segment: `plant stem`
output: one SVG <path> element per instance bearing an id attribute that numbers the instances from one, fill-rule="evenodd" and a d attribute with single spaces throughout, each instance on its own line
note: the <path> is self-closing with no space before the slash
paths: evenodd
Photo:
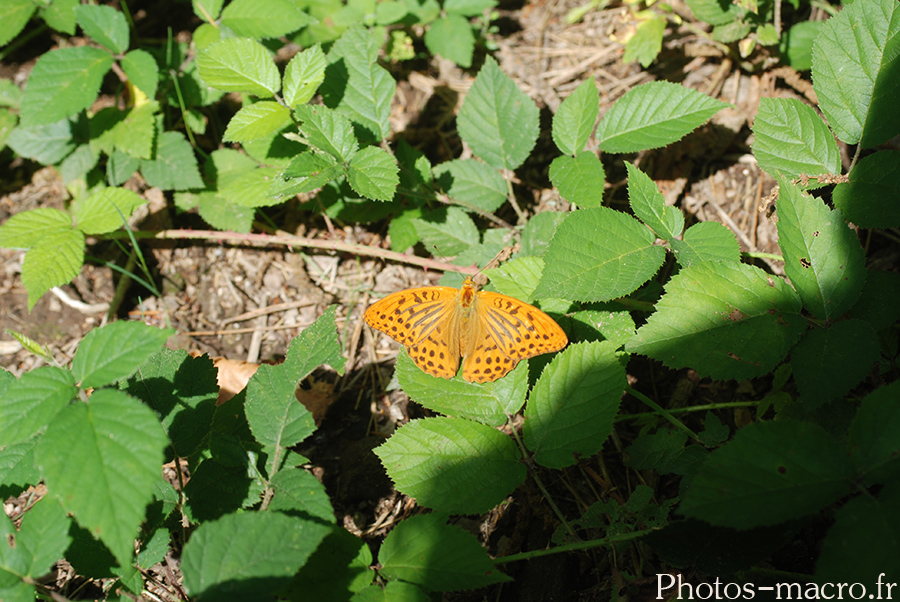
<path id="1" fill-rule="evenodd" d="M 616 543 L 630 541 L 638 539 L 658 529 L 647 529 L 635 532 L 613 535 L 605 538 L 562 545 L 552 548 L 521 553 L 494 559 L 494 564 L 498 565 L 521 560 L 527 560 L 559 553 L 562 553 L 592 548 L 609 546 Z"/>
<path id="2" fill-rule="evenodd" d="M 775 254 L 764 252 L 756 252 L 749 251 L 741 253 L 745 258 L 749 258 L 768 259 L 778 261 L 785 261 L 782 255 Z"/>
<path id="3" fill-rule="evenodd" d="M 212 231 L 181 229 L 155 232 L 145 231 L 134 231 L 134 237 L 141 239 L 177 240 L 208 240 L 246 245 L 277 246 L 313 248 L 349 253 L 357 255 L 375 257 L 441 271 L 451 271 L 474 275 L 479 270 L 470 266 L 460 266 L 441 261 L 416 256 L 365 245 L 348 243 L 337 240 L 312 239 L 284 234 L 277 235 L 240 233 L 227 231 Z M 114 232 L 105 236 L 109 238 L 117 238 L 128 235 L 123 232 Z"/>
<path id="4" fill-rule="evenodd" d="M 676 414 L 719 409 L 743 407 L 755 407 L 759 406 L 761 402 L 757 401 L 747 401 L 743 402 L 724 402 L 670 409 L 667 411 L 672 414 Z M 616 417 L 615 422 L 652 416 L 657 416 L 658 412 L 647 412 L 643 413 L 620 415 Z"/>
<path id="5" fill-rule="evenodd" d="M 512 424 L 512 416 L 507 417 L 510 429 L 523 457 L 526 461 L 530 473 L 548 504 L 557 516 L 571 538 L 577 538 L 577 534 L 569 523 L 564 515 L 555 503 L 551 495 L 542 482 L 529 457 L 528 452 L 520 438 L 516 429 Z"/>
<path id="6" fill-rule="evenodd" d="M 662 416 L 672 424 L 689 435 L 695 441 L 700 442 L 699 436 L 690 429 L 682 422 L 676 418 L 667 410 L 663 408 L 650 398 L 629 386 L 627 386 L 625 391 L 642 401 L 647 405 L 654 409 L 656 413 Z"/>

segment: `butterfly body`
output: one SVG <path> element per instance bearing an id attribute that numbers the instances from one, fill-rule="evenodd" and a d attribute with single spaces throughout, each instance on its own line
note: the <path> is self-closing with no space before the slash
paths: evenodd
<path id="1" fill-rule="evenodd" d="M 498 379 L 513 369 L 520 360 L 562 349 L 568 342 L 565 333 L 547 314 L 532 306 L 511 297 L 492 292 L 478 291 L 471 278 L 467 278 L 460 289 L 439 286 L 410 289 L 391 294 L 369 307 L 365 313 L 365 320 L 370 326 L 387 334 L 406 347 L 413 362 L 426 373 L 443 378 L 451 378 L 457 374 L 461 356 L 463 360 L 463 378 L 470 382 L 490 382 Z"/>

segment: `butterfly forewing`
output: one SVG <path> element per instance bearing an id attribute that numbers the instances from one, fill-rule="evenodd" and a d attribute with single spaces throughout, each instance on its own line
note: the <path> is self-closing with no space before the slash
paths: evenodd
<path id="1" fill-rule="evenodd" d="M 454 309 L 454 301 L 459 290 L 447 287 L 426 287 L 397 292 L 387 296 L 369 307 L 365 313 L 365 321 L 372 327 L 383 332 L 405 346 L 411 347 L 426 339 L 435 327 L 448 319 Z"/>
<path id="2" fill-rule="evenodd" d="M 568 341 L 564 331 L 544 312 L 530 305 L 510 297 L 496 293 L 482 292 L 477 309 L 485 329 L 504 354 L 511 359 L 518 360 L 525 359 L 562 349 Z"/>

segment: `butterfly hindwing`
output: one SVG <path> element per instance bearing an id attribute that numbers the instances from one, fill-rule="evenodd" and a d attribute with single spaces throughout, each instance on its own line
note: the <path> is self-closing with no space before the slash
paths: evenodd
<path id="1" fill-rule="evenodd" d="M 454 345 L 454 315 L 449 319 L 441 322 L 423 339 L 416 344 L 407 347 L 408 355 L 419 368 L 430 375 L 442 378 L 453 378 L 458 371 L 460 356 L 458 345 Z"/>
<path id="2" fill-rule="evenodd" d="M 463 367 L 463 378 L 470 382 L 492 382 L 504 376 L 517 365 L 519 359 L 511 359 L 498 345 L 491 333 L 485 330 L 482 324 L 481 329 L 476 336 L 474 344 L 470 344 L 471 352 L 467 353 Z"/>

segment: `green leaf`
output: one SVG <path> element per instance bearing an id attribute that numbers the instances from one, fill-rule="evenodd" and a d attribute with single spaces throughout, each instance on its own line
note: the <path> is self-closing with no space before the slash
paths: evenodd
<path id="1" fill-rule="evenodd" d="M 471 514 L 485 512 L 502 501 L 514 489 L 524 481 L 526 472 L 515 445 L 508 436 L 488 426 L 458 418 L 426 418 L 412 421 L 397 430 L 390 439 L 375 450 L 386 470 L 398 489 L 411 497 L 415 497 L 420 505 L 443 511 L 461 514 Z"/>
<path id="2" fill-rule="evenodd" d="M 466 18 L 457 14 L 448 13 L 446 17 L 438 19 L 431 23 L 424 37 L 425 46 L 431 54 L 438 55 L 455 63 L 466 70 L 471 67 L 475 44 L 475 37 L 472 31 L 472 27 Z"/>
<path id="3" fill-rule="evenodd" d="M 599 451 L 612 430 L 613 423 L 626 382 L 624 366 L 616 355 L 616 346 L 607 341 L 573 344 L 555 357 L 541 375 L 531 393 L 525 413 L 524 437 L 526 446 L 535 453 L 535 460 L 544 467 L 563 468 L 577 463 L 577 454 L 590 455 Z"/>
<path id="4" fill-rule="evenodd" d="M 28 305 L 29 311 L 41 296 L 52 287 L 67 283 L 77 276 L 83 263 L 85 243 L 83 234 L 73 229 L 71 216 L 60 210 L 48 208 L 40 208 L 15 214 L 0 227 L 0 247 L 22 248 L 29 249 L 26 254 L 22 269 L 22 282 L 29 294 Z"/>
<path id="5" fill-rule="evenodd" d="M 456 159 L 444 162 L 435 167 L 433 172 L 438 184 L 448 196 L 450 201 L 465 208 L 483 213 L 492 213 L 506 202 L 507 192 L 507 182 L 497 170 L 483 163 L 473 159 Z"/>
<path id="6" fill-rule="evenodd" d="M 96 166 L 99 159 L 98 153 L 93 150 L 89 144 L 83 144 L 76 148 L 75 151 L 63 160 L 59 167 L 59 171 L 64 183 L 69 184 L 78 179 L 82 179 Z"/>
<path id="7" fill-rule="evenodd" d="M 124 14 L 110 6 L 82 5 L 74 7 L 77 24 L 81 27 L 87 36 L 114 53 L 119 54 L 125 53 L 129 45 L 129 30 Z"/>
<path id="8" fill-rule="evenodd" d="M 153 328 L 140 322 L 119 321 L 91 330 L 80 343 L 73 359 L 72 372 L 76 380 L 82 388 L 100 387 L 130 376 L 138 367 L 159 350 L 174 330 Z"/>
<path id="9" fill-rule="evenodd" d="M 10 79 L 0 79 L 0 106 L 18 109 L 21 107 L 22 93 L 21 89 Z"/>
<path id="10" fill-rule="evenodd" d="M 527 362 L 523 362 L 505 377 L 490 383 L 479 384 L 467 382 L 458 377 L 448 380 L 429 375 L 415 365 L 404 350 L 398 357 L 396 368 L 396 377 L 404 392 L 412 399 L 421 405 L 433 411 L 475 421 L 492 426 L 499 426 L 506 422 L 508 416 L 517 413 L 524 403 L 528 384 Z"/>
<path id="11" fill-rule="evenodd" d="M 704 123 L 716 113 L 730 105 L 709 97 L 695 90 L 671 82 L 657 81 L 636 86 L 619 98 L 601 120 L 595 133 L 600 147 L 605 152 L 626 153 L 663 147 L 680 139 Z"/>
<path id="12" fill-rule="evenodd" d="M 311 192 L 344 175 L 344 169 L 339 165 L 334 157 L 329 154 L 307 150 L 297 155 L 279 176 L 275 178 L 269 191 L 270 195 L 283 200 L 293 195 Z"/>
<path id="13" fill-rule="evenodd" d="M 199 171 L 196 158 L 190 145 L 183 133 L 174 131 L 166 131 L 159 136 L 155 156 L 152 160 L 141 160 L 141 172 L 149 185 L 158 187 L 164 190 L 184 190 L 204 187 Z"/>
<path id="14" fill-rule="evenodd" d="M 812 51 L 815 39 L 821 31 L 824 21 L 802 21 L 792 25 L 786 34 L 782 36 L 779 51 L 786 64 L 798 71 L 809 71 L 812 66 Z"/>
<path id="15" fill-rule="evenodd" d="M 662 15 L 654 14 L 648 18 L 639 20 L 635 33 L 627 40 L 625 52 L 621 61 L 626 64 L 637 60 L 645 70 L 651 65 L 658 55 L 661 49 L 664 32 L 667 22 Z"/>
<path id="16" fill-rule="evenodd" d="M 22 31 L 34 13 L 37 7 L 31 0 L 8 0 L 0 6 L 0 46 L 5 46 Z"/>
<path id="17" fill-rule="evenodd" d="M 270 194 L 270 190 L 278 175 L 278 168 L 255 168 L 244 172 L 234 178 L 230 178 L 225 182 L 221 182 L 219 188 L 219 195 L 231 205 L 249 207 L 271 206 L 282 202 L 282 199 L 277 198 Z"/>
<path id="18" fill-rule="evenodd" d="M 0 109 L 0 149 L 4 148 L 11 133 L 12 133 L 18 122 L 17 114 L 8 109 Z"/>
<path id="19" fill-rule="evenodd" d="M 510 77 L 503 73 L 495 60 L 489 55 L 466 96 L 457 118 L 457 126 L 460 137 L 471 147 L 475 154 L 496 169 L 515 169 L 523 163 L 534 147 L 539 131 L 539 111 L 533 101 L 519 89 Z"/>
<path id="20" fill-rule="evenodd" d="M 298 444 L 312 433 L 315 427 L 311 413 L 295 398 L 294 391 L 299 380 L 298 376 L 290 372 L 282 366 L 264 365 L 260 366 L 247 385 L 247 401 L 245 407 L 247 419 L 255 439 L 261 443 L 268 456 L 267 468 L 271 476 L 279 469 L 288 447 Z"/>
<path id="21" fill-rule="evenodd" d="M 599 94 L 593 76 L 591 76 L 576 88 L 560 105 L 552 120 L 552 136 L 555 144 L 566 155 L 576 156 L 584 149 L 588 139 L 595 125 L 599 111 Z"/>
<path id="22" fill-rule="evenodd" d="M 76 227 L 87 235 L 96 235 L 108 233 L 118 229 L 123 226 L 136 208 L 147 202 L 131 190 L 110 187 L 103 189 L 89 197 L 75 207 L 75 215 Z"/>
<path id="23" fill-rule="evenodd" d="M 291 583 L 280 595 L 290 600 L 301 600 L 306 599 L 327 602 L 349 600 L 351 595 L 366 589 L 372 582 L 372 571 L 373 557 L 368 545 L 341 526 L 332 529 L 301 569 L 293 577 Z M 353 602 L 361 602 L 358 595 L 353 598 Z M 401 582 L 389 582 L 389 586 Z M 377 591 L 382 591 L 380 587 L 376 586 Z M 426 598 L 421 602 L 430 602 Z"/>
<path id="24" fill-rule="evenodd" d="M 60 499 L 66 511 L 72 513 L 80 525 L 88 529 L 110 549 L 121 567 L 131 563 L 135 542 L 146 505 L 150 502 L 162 461 L 166 438 L 153 411 L 122 392 L 110 389 L 102 389 L 94 392 L 88 403 L 77 403 L 68 406 L 53 420 L 35 451 L 38 464 L 42 467 L 48 492 Z"/>
<path id="25" fill-rule="evenodd" d="M 884 483 L 895 481 L 900 471 L 900 406 L 896 402 L 900 393 L 900 382 L 895 381 L 872 392 L 864 399 L 850 426 L 850 447 L 853 460 L 859 470 L 865 477 L 867 483 L 879 482 Z"/>
<path id="26" fill-rule="evenodd" d="M 778 178 L 780 190 L 777 213 L 778 218 L 777 229 L 785 263 L 785 272 L 802 298 L 805 306 L 815 317 L 834 320 L 848 310 L 858 298 L 865 280 L 865 256 L 856 234 L 845 223 L 839 211 L 829 209 L 822 201 L 802 192 L 786 178 Z"/>
<path id="27" fill-rule="evenodd" d="M 791 364 L 803 404 L 809 412 L 843 396 L 864 379 L 880 356 L 878 337 L 870 325 L 860 320 L 845 320 L 833 324 L 826 328 L 812 328 L 795 346 L 791 354 Z"/>
<path id="28" fill-rule="evenodd" d="M 285 102 L 288 107 L 293 108 L 306 103 L 310 100 L 324 80 L 326 64 L 325 56 L 320 46 L 316 45 L 305 49 L 294 56 L 286 67 L 283 84 Z"/>
<path id="29" fill-rule="evenodd" d="M 271 597 L 289 582 L 292 575 L 303 565 L 330 530 L 328 525 L 275 512 L 248 512 L 228 515 L 218 520 L 201 524 L 184 547 L 181 566 L 187 591 L 198 600 L 259 600 Z"/>
<path id="30" fill-rule="evenodd" d="M 421 219 L 417 218 L 412 220 L 419 238 L 428 245 L 435 245 L 442 255 L 456 255 L 479 243 L 479 232 L 473 221 L 463 210 L 456 207 L 447 207 L 425 213 Z"/>
<path id="31" fill-rule="evenodd" d="M 417 243 L 419 239 L 413 220 L 421 217 L 422 213 L 421 209 L 417 208 L 404 211 L 392 219 L 388 226 L 388 236 L 390 241 L 391 249 L 395 251 L 404 252 Z"/>
<path id="32" fill-rule="evenodd" d="M 261 101 L 241 108 L 230 120 L 223 137 L 225 142 L 244 142 L 262 138 L 280 130 L 292 122 L 289 109 L 274 101 Z"/>
<path id="33" fill-rule="evenodd" d="M 353 130 L 352 124 L 347 117 L 327 107 L 303 105 L 295 110 L 297 116 L 302 122 L 300 129 L 307 139 L 310 145 L 331 155 L 340 162 L 349 162 L 357 152 L 359 145 Z"/>
<path id="34" fill-rule="evenodd" d="M 49 233 L 41 238 L 39 242 L 26 253 L 22 269 L 22 282 L 28 292 L 28 306 L 29 312 L 43 294 L 53 287 L 68 283 L 78 275 L 83 264 L 85 245 L 84 235 L 80 232 L 71 229 Z"/>
<path id="35" fill-rule="evenodd" d="M 397 163 L 392 155 L 384 149 L 374 146 L 368 146 L 359 151 L 350 161 L 348 166 L 347 177 L 349 184 L 354 191 L 362 196 L 375 200 L 390 201 L 394 196 L 399 180 Z"/>
<path id="36" fill-rule="evenodd" d="M 337 335 L 335 320 L 336 306 L 329 306 L 321 316 L 311 325 L 304 329 L 300 335 L 291 341 L 286 354 L 284 363 L 285 369 L 297 376 L 298 380 L 304 379 L 316 368 L 322 365 L 329 365 L 340 374 L 344 374 L 345 359 L 342 354 L 342 348 Z"/>
<path id="37" fill-rule="evenodd" d="M 192 5 L 195 15 L 204 21 L 216 21 L 220 16 L 222 9 L 225 0 L 192 0 Z"/>
<path id="38" fill-rule="evenodd" d="M 235 0 L 227 5 L 221 15 L 221 23 L 231 29 L 236 35 L 251 38 L 275 38 L 291 33 L 311 23 L 311 18 L 290 0 L 267 0 L 263 2 L 256 0 Z"/>
<path id="39" fill-rule="evenodd" d="M 324 486 L 309 472 L 301 468 L 285 468 L 274 475 L 269 483 L 274 493 L 269 507 L 269 511 L 278 511 L 290 514 L 311 518 L 327 523 L 335 523 L 335 514 Z"/>
<path id="40" fill-rule="evenodd" d="M 738 431 L 732 441 L 712 452 L 682 497 L 680 510 L 685 516 L 699 518 L 712 524 L 740 529 L 777 524 L 816 512 L 850 493 L 854 469 L 847 454 L 831 436 L 816 425 L 788 420 L 776 422 L 754 423 Z"/>
<path id="41" fill-rule="evenodd" d="M 734 21 L 742 15 L 745 11 L 741 9 L 735 4 L 718 0 L 687 0 L 686 3 L 698 19 L 712 25 L 723 25 Z"/>
<path id="42" fill-rule="evenodd" d="M 106 174 L 108 183 L 112 186 L 118 186 L 124 183 L 137 171 L 140 166 L 140 159 L 128 155 L 119 150 L 115 150 L 112 155 L 108 156 Z"/>
<path id="43" fill-rule="evenodd" d="M 845 219 L 863 228 L 893 228 L 900 227 L 900 204 L 896 201 L 900 194 L 900 151 L 881 151 L 862 158 L 849 174 L 849 182 L 840 184 L 834 188 L 833 197 L 834 204 L 841 212 Z"/>
<path id="44" fill-rule="evenodd" d="M 253 208 L 236 205 L 213 193 L 203 192 L 198 195 L 198 213 L 207 223 L 217 229 L 224 230 L 230 230 L 243 233 L 249 233 L 252 228 L 252 223 L 255 212 Z"/>
<path id="45" fill-rule="evenodd" d="M 52 124 L 90 107 L 97 98 L 103 78 L 113 63 L 113 59 L 107 51 L 97 48 L 84 46 L 52 50 L 40 56 L 30 74 L 24 93 L 20 117 L 24 126 Z"/>
<path id="46" fill-rule="evenodd" d="M 534 301 L 533 296 L 535 290 L 545 269 L 545 263 L 540 257 L 517 257 L 495 268 L 484 270 L 484 274 L 490 278 L 491 284 L 498 292 L 530 303 Z"/>
<path id="47" fill-rule="evenodd" d="M 628 191 L 630 204 L 634 214 L 655 232 L 658 237 L 671 241 L 676 237 L 681 235 L 684 225 L 684 216 L 677 208 L 665 205 L 665 199 L 654 182 L 638 168 L 626 161 L 625 165 L 628 173 Z"/>
<path id="48" fill-rule="evenodd" d="M 740 247 L 733 232 L 719 222 L 700 222 L 693 225 L 685 231 L 682 240 L 676 239 L 669 241 L 676 259 L 681 267 L 687 267 L 703 261 L 723 261 L 736 263 L 740 261 Z"/>
<path id="49" fill-rule="evenodd" d="M 56 30 L 70 35 L 74 35 L 76 26 L 75 7 L 79 5 L 79 0 L 54 0 L 50 5 L 45 7 L 41 14 L 47 25 Z"/>
<path id="50" fill-rule="evenodd" d="M 874 147 L 897 135 L 900 130 L 900 115 L 896 110 L 896 100 L 900 92 L 900 82 L 897 77 L 900 25 L 900 11 L 893 0 L 871 0 L 853 4 L 825 23 L 813 47 L 813 81 L 820 107 L 838 138 L 849 144 L 859 143 L 864 148 Z"/>
<path id="51" fill-rule="evenodd" d="M 840 154 L 834 136 L 813 108 L 795 99 L 781 98 L 761 98 L 758 112 L 753 124 L 754 139 L 753 152 L 761 168 L 774 177 L 780 174 L 795 178 L 801 175 L 841 174 Z"/>
<path id="52" fill-rule="evenodd" d="M 24 514 L 18 534 L 4 541 L 24 556 L 25 566 L 21 566 L 23 575 L 36 580 L 47 574 L 58 560 L 62 558 L 71 540 L 69 533 L 71 522 L 60 504 L 51 499 L 40 499 Z M 9 568 L 4 554 L 0 551 L 0 567 Z"/>
<path id="53" fill-rule="evenodd" d="M 684 431 L 665 429 L 655 433 L 641 435 L 632 442 L 624 451 L 626 465 L 637 470 L 656 470 L 661 474 L 669 474 L 675 461 L 684 454 L 688 435 Z"/>
<path id="54" fill-rule="evenodd" d="M 265 98 L 272 97 L 280 88 L 280 76 L 268 50 L 255 40 L 247 38 L 228 38 L 214 42 L 198 55 L 197 62 L 200 77 L 209 86 L 227 92 L 242 92 Z"/>
<path id="55" fill-rule="evenodd" d="M 192 470 L 190 480 L 184 488 L 186 502 L 184 509 L 187 518 L 193 522 L 206 522 L 257 504 L 265 490 L 261 479 L 254 479 L 248 474 L 247 457 L 248 453 L 255 456 L 262 451 L 258 446 L 239 446 L 245 441 L 235 441 L 236 436 L 230 432 L 226 436 L 229 440 L 221 441 L 219 433 L 213 432 L 212 439 L 217 445 L 212 451 L 223 456 L 230 451 L 234 454 L 233 465 L 223 464 L 211 458 L 204 460 Z M 222 451 L 229 444 L 238 449 Z"/>
<path id="56" fill-rule="evenodd" d="M 835 594 L 836 583 L 850 583 L 855 594 L 862 598 L 867 596 L 859 594 L 857 584 L 863 584 L 871 589 L 869 595 L 876 599 L 883 596 L 882 592 L 890 590 L 896 575 L 900 572 L 900 488 L 894 481 L 886 485 L 878 494 L 877 499 L 870 495 L 862 495 L 851 499 L 835 512 L 834 522 L 824 539 L 816 568 L 816 580 L 820 585 L 821 596 L 815 596 L 821 600 Z M 882 590 L 882 585 L 888 586 Z"/>
<path id="57" fill-rule="evenodd" d="M 634 321 L 630 314 L 626 311 L 608 311 L 588 310 L 575 313 L 572 317 L 572 329 L 570 340 L 581 341 L 604 340 L 610 341 L 618 348 L 624 345 L 629 339 L 633 337 L 636 329 Z"/>
<path id="58" fill-rule="evenodd" d="M 71 122 L 67 119 L 63 119 L 55 123 L 30 127 L 16 127 L 8 136 L 6 143 L 11 149 L 21 156 L 32 159 L 44 165 L 49 165 L 57 163 L 62 160 L 74 150 L 76 146 L 73 138 Z"/>
<path id="59" fill-rule="evenodd" d="M 142 401 L 157 413 L 167 434 L 174 453 L 181 457 L 189 457 L 197 451 L 207 442 L 218 397 L 217 372 L 209 356 L 191 357 L 184 350 L 172 350 L 163 348 L 141 364 L 140 368 L 129 378 L 124 388 L 125 392 Z"/>
<path id="60" fill-rule="evenodd" d="M 603 198 L 602 194 L 605 181 L 605 171 L 599 159 L 592 151 L 581 151 L 574 158 L 567 155 L 560 156 L 553 160 L 550 166 L 549 173 L 550 180 L 559 190 L 561 196 L 572 203 L 580 207 L 595 208 L 602 206 Z"/>
<path id="61" fill-rule="evenodd" d="M 631 293 L 655 274 L 665 259 L 665 249 L 654 245 L 654 237 L 648 229 L 632 217 L 608 208 L 601 207 L 569 213 L 558 227 L 544 258 L 554 269 L 546 271 L 534 295 L 538 299 L 552 297 L 590 301 L 607 301 Z"/>
<path id="62" fill-rule="evenodd" d="M 132 84 L 144 93 L 151 100 L 156 96 L 156 92 L 159 80 L 159 70 L 156 61 L 150 53 L 141 49 L 137 49 L 127 53 L 122 59 L 121 64 L 123 70 Z"/>
<path id="63" fill-rule="evenodd" d="M 159 109 L 159 104 L 154 101 L 137 106 L 126 112 L 113 108 L 102 109 L 90 120 L 91 146 L 108 154 L 113 154 L 114 148 L 134 158 L 151 159 L 156 135 L 156 113 Z"/>
<path id="64" fill-rule="evenodd" d="M 311 413 L 296 398 L 294 393 L 297 383 L 304 378 L 315 368 L 324 363 L 331 364 L 339 373 L 343 371 L 344 360 L 341 355 L 334 324 L 334 308 L 330 307 L 314 324 L 307 328 L 290 343 L 284 363 L 277 366 L 261 365 L 247 385 L 246 416 L 254 438 L 263 445 L 269 457 L 268 462 L 269 475 L 273 475 L 279 469 L 288 447 L 298 444 L 311 434 L 315 428 Z"/>
<path id="65" fill-rule="evenodd" d="M 469 17 L 481 16 L 484 12 L 493 8 L 497 5 L 497 0 L 446 0 L 443 4 L 444 9 L 447 13 L 463 15 Z"/>
<path id="66" fill-rule="evenodd" d="M 0 447 L 4 448 L 27 440 L 44 431 L 46 427 L 54 418 L 77 394 L 73 377 L 69 371 L 54 367 L 44 366 L 26 373 L 8 387 L 0 399 L 0 421 L 4 426 L 0 435 Z"/>
<path id="67" fill-rule="evenodd" d="M 4 224 L 0 225 L 0 247 L 24 249 L 28 249 L 38 245 L 45 236 L 64 233 L 72 230 L 73 225 L 71 216 L 64 211 L 52 208 L 38 208 L 33 210 L 23 211 L 10 217 Z"/>
<path id="68" fill-rule="evenodd" d="M 498 570 L 476 536 L 459 527 L 446 524 L 446 516 L 439 514 L 413 516 L 400 522 L 385 539 L 379 551 L 380 570 L 388 579 L 402 581 L 418 585 L 427 591 L 447 591 L 478 588 L 494 583 L 513 580 Z"/>
<path id="69" fill-rule="evenodd" d="M 547 211 L 535 215 L 528 220 L 522 234 L 520 256 L 532 256 L 543 257 L 547 250 L 559 224 L 565 220 L 566 213 Z"/>
<path id="70" fill-rule="evenodd" d="M 625 346 L 627 352 L 645 354 L 674 369 L 692 367 L 702 376 L 720 380 L 733 379 L 742 380 L 768 373 L 784 358 L 806 329 L 806 321 L 800 314 L 800 300 L 794 291 L 780 279 L 774 279 L 758 268 L 742 264 L 704 261 L 685 268 L 669 281 L 654 313 Z"/>
<path id="71" fill-rule="evenodd" d="M 868 270 L 866 280 L 859 299 L 849 312 L 850 317 L 867 321 L 877 332 L 891 326 L 900 319 L 900 304 L 895 303 L 896 298 L 900 298 L 900 273 L 890 271 Z"/>
<path id="72" fill-rule="evenodd" d="M 357 24 L 350 27 L 332 47 L 329 53 L 325 79 L 319 89 L 325 105 L 340 112 L 360 128 L 356 135 L 368 142 L 378 143 L 389 136 L 391 131 L 388 119 L 391 111 L 391 102 L 395 92 L 396 83 L 390 73 L 378 64 L 378 54 L 382 43 L 381 36 L 375 31 L 370 31 Z"/>
<path id="73" fill-rule="evenodd" d="M 23 491 L 30 485 L 36 485 L 41 482 L 42 476 L 35 465 L 33 452 L 35 445 L 39 439 L 33 439 L 3 447 L 3 452 L 0 456 L 0 495 L 17 495 Z"/>

